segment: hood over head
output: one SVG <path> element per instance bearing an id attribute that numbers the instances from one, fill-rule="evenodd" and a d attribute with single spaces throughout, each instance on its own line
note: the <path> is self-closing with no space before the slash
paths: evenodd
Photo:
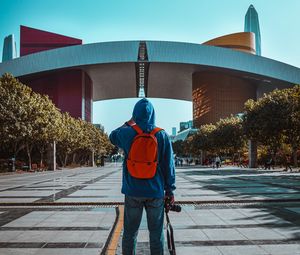
<path id="1" fill-rule="evenodd" d="M 141 128 L 145 131 L 151 131 L 155 126 L 155 115 L 154 108 L 150 101 L 148 99 L 144 98 L 143 98 L 136 103 L 133 112 L 133 116 L 132 114 L 133 119 L 138 125 Z"/>

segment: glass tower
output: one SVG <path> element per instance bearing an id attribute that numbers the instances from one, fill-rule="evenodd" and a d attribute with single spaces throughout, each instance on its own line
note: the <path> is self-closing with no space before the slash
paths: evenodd
<path id="1" fill-rule="evenodd" d="M 245 20 L 244 31 L 247 32 L 253 32 L 255 35 L 256 53 L 256 54 L 260 56 L 261 54 L 261 39 L 259 23 L 258 14 L 253 5 L 250 5 L 245 16 Z"/>
<path id="2" fill-rule="evenodd" d="M 2 62 L 13 59 L 17 57 L 16 44 L 15 40 L 14 39 L 14 35 L 12 34 L 4 38 L 3 52 L 2 57 Z"/>

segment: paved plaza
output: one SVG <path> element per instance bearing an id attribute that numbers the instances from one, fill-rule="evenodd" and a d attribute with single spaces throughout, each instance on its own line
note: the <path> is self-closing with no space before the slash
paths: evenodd
<path id="1" fill-rule="evenodd" d="M 250 255 L 285 255 L 300 254 L 300 174 L 274 171 L 252 170 L 233 168 L 224 168 L 217 170 L 206 168 L 196 168 L 191 166 L 177 169 L 177 180 L 176 201 L 223 201 L 222 204 L 206 204 L 184 205 L 181 213 L 170 212 L 170 219 L 174 228 L 177 254 L 233 255 L 237 254 Z M 112 228 L 116 218 L 116 209 L 112 207 L 80 206 L 57 207 L 51 206 L 40 207 L 4 205 L 3 203 L 77 202 L 123 202 L 123 197 L 120 192 L 121 182 L 121 165 L 110 164 L 101 168 L 91 168 L 65 169 L 54 172 L 50 172 L 4 175 L 0 176 L 0 233 L 0 255 L 8 254 L 75 255 L 80 254 L 93 255 L 103 254 L 109 237 L 113 234 Z M 144 216 L 138 237 L 137 254 L 149 254 L 149 243 L 146 220 Z M 231 201 L 241 200 L 246 202 L 254 200 L 274 199 L 274 202 L 263 204 L 231 203 Z M 120 254 L 121 242 L 119 242 L 117 254 Z M 290 199 L 284 203 L 278 201 L 283 199 Z"/>

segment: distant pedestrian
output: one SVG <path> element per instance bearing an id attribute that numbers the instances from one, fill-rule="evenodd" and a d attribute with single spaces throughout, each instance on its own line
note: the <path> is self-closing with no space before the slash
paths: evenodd
<path id="1" fill-rule="evenodd" d="M 292 171 L 291 162 L 291 158 L 287 153 L 285 156 L 285 171 L 289 171 L 288 170 Z"/>
<path id="2" fill-rule="evenodd" d="M 265 168 L 263 169 L 267 170 L 270 170 L 272 166 L 273 170 L 274 169 L 273 164 L 273 159 L 270 155 L 269 159 L 266 160 L 265 164 Z"/>
<path id="3" fill-rule="evenodd" d="M 221 165 L 221 160 L 219 156 L 217 155 L 215 159 L 216 168 L 218 169 Z"/>

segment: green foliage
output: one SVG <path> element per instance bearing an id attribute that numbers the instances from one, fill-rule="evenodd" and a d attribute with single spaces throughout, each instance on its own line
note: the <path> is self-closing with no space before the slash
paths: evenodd
<path id="1" fill-rule="evenodd" d="M 292 88 L 279 90 L 277 89 L 268 94 L 256 101 L 248 100 L 245 104 L 245 113 L 243 117 L 243 126 L 245 134 L 248 138 L 257 141 L 263 146 L 267 146 L 274 156 L 275 156 L 278 150 L 286 143 L 290 145 L 292 149 L 294 157 L 294 163 L 297 164 L 297 158 L 296 153 L 299 148 L 300 138 L 300 86 L 298 85 Z"/>
<path id="2" fill-rule="evenodd" d="M 106 134 L 102 130 L 98 129 L 92 124 L 82 120 L 73 118 L 67 113 L 61 113 L 59 109 L 52 103 L 48 96 L 39 94 L 34 92 L 28 87 L 20 82 L 10 74 L 4 74 L 0 79 L 0 92 L 1 96 L 0 101 L 0 144 L 2 149 L 9 151 L 16 157 L 19 151 L 26 150 L 29 167 L 31 167 L 31 155 L 34 148 L 40 153 L 40 163 L 43 164 L 43 158 L 47 146 L 55 140 L 57 144 L 58 157 L 61 159 L 62 165 L 66 165 L 71 154 L 77 154 L 79 158 L 92 152 L 101 155 L 109 153 L 113 148 Z"/>
<path id="3" fill-rule="evenodd" d="M 245 144 L 245 139 L 243 135 L 242 122 L 239 118 L 231 116 L 227 118 L 219 120 L 216 124 L 202 125 L 197 133 L 191 137 L 189 141 L 191 149 L 194 155 L 200 155 L 200 151 L 206 151 L 212 153 L 216 153 L 233 154 L 237 152 L 243 148 Z"/>
<path id="4" fill-rule="evenodd" d="M 177 141 L 172 143 L 173 152 L 178 156 L 182 157 L 187 155 L 187 153 L 185 149 L 185 142 L 181 140 L 179 140 Z"/>
<path id="5" fill-rule="evenodd" d="M 240 151 L 245 145 L 245 136 L 244 138 L 243 133 L 242 121 L 241 119 L 237 117 L 232 116 L 224 119 L 220 119 L 216 124 L 216 128 L 213 134 L 214 139 L 216 148 L 219 148 L 220 152 L 222 152 L 226 154 L 233 154 Z"/>

